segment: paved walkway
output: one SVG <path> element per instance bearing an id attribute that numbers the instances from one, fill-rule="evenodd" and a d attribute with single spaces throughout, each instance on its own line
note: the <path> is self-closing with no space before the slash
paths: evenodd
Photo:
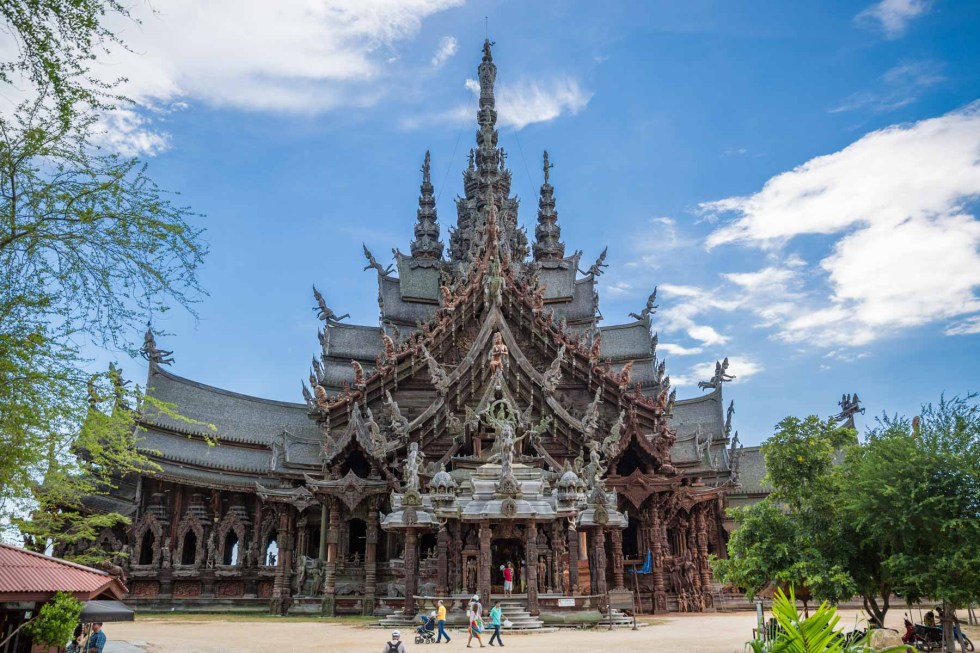
<path id="1" fill-rule="evenodd" d="M 322 621 L 284 621 L 269 617 L 247 620 L 240 617 L 221 622 L 217 617 L 188 617 L 179 619 L 154 619 L 149 617 L 130 623 L 106 624 L 105 629 L 109 638 L 106 653 L 265 653 L 313 653 L 324 652 L 351 653 L 380 652 L 388 635 L 386 631 L 359 625 Z M 541 653 L 545 651 L 567 651 L 577 653 L 669 652 L 674 653 L 742 653 L 755 625 L 754 612 L 694 615 L 672 615 L 637 631 L 627 629 L 582 631 L 563 629 L 557 632 L 522 635 L 505 635 L 506 650 L 516 653 Z M 461 631 L 450 631 L 453 639 L 449 645 L 414 645 L 413 631 L 404 629 L 407 652 L 463 651 L 466 645 L 466 634 Z M 841 612 L 840 626 L 847 630 L 864 625 L 863 617 L 856 611 L 846 610 Z M 901 628 L 902 611 L 889 612 L 888 626 Z M 977 629 L 967 629 L 972 636 Z"/>

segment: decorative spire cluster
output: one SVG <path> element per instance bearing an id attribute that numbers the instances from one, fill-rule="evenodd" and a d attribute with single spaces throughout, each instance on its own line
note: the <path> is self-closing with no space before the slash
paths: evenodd
<path id="1" fill-rule="evenodd" d="M 420 188 L 419 206 L 417 214 L 417 221 L 414 229 L 415 239 L 411 244 L 411 253 L 414 258 L 423 259 L 438 259 L 442 257 L 444 247 L 439 238 L 440 233 L 435 206 L 434 188 L 431 182 L 430 163 L 430 153 L 426 150 L 422 171 L 423 178 Z"/>
<path id="2" fill-rule="evenodd" d="M 561 230 L 557 223 L 558 215 L 555 209 L 554 188 L 549 182 L 551 164 L 548 153 L 546 150 L 543 155 L 544 181 L 540 190 L 538 217 L 538 223 L 535 229 L 535 241 L 533 245 L 534 261 L 551 260 L 561 260 L 564 256 L 564 245 L 560 239 Z"/>

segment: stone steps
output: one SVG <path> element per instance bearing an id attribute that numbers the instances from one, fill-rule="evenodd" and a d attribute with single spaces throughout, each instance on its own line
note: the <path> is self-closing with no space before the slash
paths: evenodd
<path id="1" fill-rule="evenodd" d="M 620 610 L 615 608 L 613 608 L 603 615 L 597 625 L 609 627 L 611 625 L 615 627 L 622 626 L 632 627 L 634 623 L 634 619 L 628 616 Z"/>

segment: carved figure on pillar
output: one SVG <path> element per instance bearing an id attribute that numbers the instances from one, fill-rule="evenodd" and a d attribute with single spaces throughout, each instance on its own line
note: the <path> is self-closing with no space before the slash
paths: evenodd
<path id="1" fill-rule="evenodd" d="M 504 342 L 501 334 L 499 331 L 494 334 L 492 347 L 489 358 L 490 361 L 489 366 L 491 374 L 495 374 L 502 373 L 508 356 L 508 349 Z"/>
<path id="2" fill-rule="evenodd" d="M 404 472 L 404 479 L 405 489 L 418 491 L 420 486 L 419 483 L 419 472 L 421 463 L 425 456 L 420 450 L 417 442 L 412 442 L 409 446 Z"/>

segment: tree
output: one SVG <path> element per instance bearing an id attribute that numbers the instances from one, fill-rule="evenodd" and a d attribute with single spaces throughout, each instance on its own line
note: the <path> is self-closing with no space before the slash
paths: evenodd
<path id="1" fill-rule="evenodd" d="M 116 0 L 75 0 L 68 2 L 57 0 L 6 0 L 0 4 L 0 24 L 16 43 L 17 56 L 10 60 L 0 62 L 0 82 L 15 86 L 26 81 L 37 89 L 48 88 L 59 117 L 64 127 L 70 127 L 77 107 L 82 104 L 94 108 L 105 108 L 125 98 L 111 95 L 113 85 L 95 78 L 87 68 L 99 50 L 106 51 L 112 46 L 124 47 L 119 37 L 104 24 L 105 17 L 112 14 L 131 19 L 129 8 Z"/>
<path id="2" fill-rule="evenodd" d="M 199 231 L 188 222 L 195 215 L 152 181 L 145 163 L 99 150 L 90 138 L 96 118 L 92 110 L 105 88 L 94 84 L 75 55 L 89 52 L 91 45 L 116 39 L 101 23 L 107 11 L 126 12 L 115 2 L 33 0 L 3 4 L 0 14 L 23 45 L 20 59 L 0 65 L 0 80 L 10 82 L 18 70 L 35 81 L 37 95 L 19 105 L 12 115 L 0 115 L 0 515 L 2 524 L 19 523 L 40 549 L 55 532 L 90 541 L 93 531 L 124 519 L 119 515 L 92 515 L 80 504 L 85 492 L 108 492 L 113 479 L 148 464 L 134 449 L 134 417 L 147 401 L 138 387 L 130 389 L 109 374 L 91 376 L 81 348 L 86 342 L 135 354 L 140 325 L 151 315 L 177 305 L 190 311 L 203 294 L 197 274 L 207 250 Z"/>
<path id="3" fill-rule="evenodd" d="M 729 543 L 729 559 L 714 561 L 720 579 L 746 589 L 752 596 L 768 584 L 805 586 L 814 598 L 837 603 L 858 593 L 865 597 L 868 615 L 881 622 L 884 618 L 879 591 L 888 596 L 889 588 L 858 582 L 866 576 L 865 566 L 874 562 L 861 548 L 855 546 L 850 524 L 840 516 L 840 496 L 847 492 L 848 477 L 839 473 L 835 465 L 845 451 L 858 445 L 854 429 L 837 426 L 834 421 L 811 416 L 804 419 L 789 417 L 780 422 L 775 433 L 763 445 L 768 481 L 774 490 L 764 501 L 732 514 L 739 524 Z"/>
<path id="4" fill-rule="evenodd" d="M 34 617 L 21 625 L 0 642 L 1 648 L 23 628 L 29 633 L 34 644 L 52 647 L 62 647 L 71 637 L 82 610 L 82 604 L 70 594 L 65 592 L 56 592 L 50 601 L 44 604 Z"/>
<path id="5" fill-rule="evenodd" d="M 873 542 L 880 552 L 883 572 L 891 578 L 894 588 L 911 602 L 929 598 L 943 601 L 954 607 L 962 607 L 980 598 L 980 409 L 971 395 L 924 406 L 915 428 L 909 419 L 883 417 L 869 433 L 865 445 L 849 452 L 841 471 L 852 479 L 851 491 L 843 498 L 846 516 L 854 525 L 856 534 L 864 543 Z M 946 639 L 952 641 L 951 630 Z"/>

